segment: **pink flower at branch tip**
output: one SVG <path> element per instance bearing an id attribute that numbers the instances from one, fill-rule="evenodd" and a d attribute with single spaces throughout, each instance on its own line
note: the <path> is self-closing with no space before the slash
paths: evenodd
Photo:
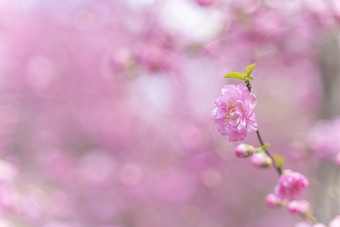
<path id="1" fill-rule="evenodd" d="M 253 133 L 257 131 L 257 126 L 256 117 L 254 111 L 256 104 L 256 98 L 254 94 L 250 93 L 247 87 L 240 84 L 238 85 L 225 85 L 222 89 L 220 96 L 215 100 L 215 108 L 212 112 L 212 117 L 213 121 L 217 124 L 217 129 L 222 135 L 229 136 L 229 141 L 243 141 L 247 135 L 248 132 Z"/>
<path id="2" fill-rule="evenodd" d="M 301 174 L 297 172 L 287 172 L 289 173 L 285 173 L 280 176 L 278 185 L 276 186 L 273 193 L 281 199 L 290 200 L 297 199 L 301 194 L 304 191 L 308 188 L 309 182 L 307 178 Z"/>

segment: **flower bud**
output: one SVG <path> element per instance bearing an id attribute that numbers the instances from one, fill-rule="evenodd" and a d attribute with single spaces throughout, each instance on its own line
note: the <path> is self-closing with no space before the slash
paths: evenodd
<path id="1" fill-rule="evenodd" d="M 287 206 L 288 210 L 291 214 L 305 214 L 310 208 L 310 203 L 308 201 L 304 200 L 292 200 L 294 201 L 290 201 Z"/>
<path id="2" fill-rule="evenodd" d="M 329 227 L 340 227 L 340 215 L 339 215 L 335 217 L 334 217 L 331 222 L 330 221 Z"/>
<path id="3" fill-rule="evenodd" d="M 251 161 L 253 165 L 254 166 L 258 168 L 262 167 L 263 168 L 269 167 L 272 166 L 272 160 L 264 153 L 257 153 L 252 156 Z"/>
<path id="4" fill-rule="evenodd" d="M 269 193 L 266 197 L 266 202 L 267 206 L 271 208 L 278 207 L 281 205 L 281 201 L 277 196 L 272 193 L 270 195 Z"/>
<path id="5" fill-rule="evenodd" d="M 253 146 L 242 143 L 238 145 L 235 149 L 236 156 L 240 158 L 244 158 L 249 156 L 253 154 L 255 152 L 255 148 Z"/>

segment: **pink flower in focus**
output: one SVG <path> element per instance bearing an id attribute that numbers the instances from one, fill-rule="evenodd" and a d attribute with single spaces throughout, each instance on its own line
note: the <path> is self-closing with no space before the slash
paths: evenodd
<path id="1" fill-rule="evenodd" d="M 275 187 L 274 192 L 275 195 L 282 199 L 291 200 L 296 199 L 300 196 L 303 191 L 307 189 L 309 182 L 307 178 L 301 174 L 297 172 L 287 172 L 289 173 L 285 173 L 280 176 L 278 185 Z"/>
<path id="2" fill-rule="evenodd" d="M 340 215 L 339 215 L 335 217 L 334 217 L 331 222 L 330 221 L 329 227 L 340 227 Z"/>
<path id="3" fill-rule="evenodd" d="M 244 140 L 248 132 L 252 133 L 257 131 L 257 125 L 256 118 L 255 114 L 253 110 L 256 105 L 256 99 L 255 95 L 250 93 L 248 89 L 240 84 L 236 86 L 234 85 L 226 85 L 222 88 L 221 95 L 215 101 L 215 108 L 212 112 L 212 117 L 213 121 L 217 124 L 218 131 L 223 135 L 229 136 L 229 141 L 240 141 Z"/>
<path id="4" fill-rule="evenodd" d="M 308 201 L 304 200 L 296 200 L 289 202 L 287 206 L 288 210 L 291 214 L 305 214 L 310 208 L 310 203 Z"/>
<path id="5" fill-rule="evenodd" d="M 235 149 L 236 156 L 240 158 L 244 158 L 249 156 L 253 154 L 255 151 L 254 147 L 250 145 L 242 143 L 243 144 L 239 144 Z"/>

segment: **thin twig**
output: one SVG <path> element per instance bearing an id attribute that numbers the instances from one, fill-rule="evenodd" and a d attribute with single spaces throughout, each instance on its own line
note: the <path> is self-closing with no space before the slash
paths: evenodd
<path id="1" fill-rule="evenodd" d="M 316 224 L 317 222 L 317 220 L 313 213 L 313 210 L 311 209 L 302 217 L 311 224 Z M 277 172 L 280 177 L 282 174 L 282 168 L 278 166 L 274 158 L 271 154 L 267 149 L 264 149 L 267 156 L 269 156 L 273 163 L 273 166 L 274 168 Z M 257 136 L 262 147 L 263 145 L 264 147 L 264 143 L 261 137 L 259 130 L 257 130 Z M 246 85 L 249 91 L 251 92 L 252 87 L 249 80 L 246 81 Z"/>
<path id="2" fill-rule="evenodd" d="M 278 173 L 279 176 L 283 175 L 282 174 L 282 170 L 277 164 L 274 158 L 267 149 L 264 149 L 267 156 L 272 160 L 273 166 Z M 257 132 L 257 136 L 262 147 L 263 145 L 264 147 L 264 143 L 260 135 L 260 133 L 258 129 Z M 249 91 L 251 92 L 252 87 L 249 80 L 246 80 L 246 85 Z"/>

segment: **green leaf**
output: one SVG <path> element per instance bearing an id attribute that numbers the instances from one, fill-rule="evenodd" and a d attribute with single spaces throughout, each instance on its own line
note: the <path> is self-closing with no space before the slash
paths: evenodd
<path id="1" fill-rule="evenodd" d="M 228 74 L 223 78 L 232 78 L 236 79 L 245 80 L 245 73 L 232 72 Z"/>
<path id="2" fill-rule="evenodd" d="M 265 151 L 265 149 L 269 147 L 271 145 L 267 143 L 264 144 L 264 145 L 255 149 L 255 153 L 261 153 Z"/>
<path id="3" fill-rule="evenodd" d="M 282 168 L 283 164 L 284 164 L 285 160 L 284 158 L 276 154 L 274 155 L 274 159 L 276 163 L 279 168 Z"/>
<path id="4" fill-rule="evenodd" d="M 250 77 L 250 75 L 256 65 L 257 64 L 251 64 L 253 65 L 248 65 L 245 70 L 245 73 L 247 77 Z"/>
<path id="5" fill-rule="evenodd" d="M 262 149 L 265 149 L 269 147 L 271 145 L 269 143 L 265 143 L 262 147 L 264 148 Z"/>

